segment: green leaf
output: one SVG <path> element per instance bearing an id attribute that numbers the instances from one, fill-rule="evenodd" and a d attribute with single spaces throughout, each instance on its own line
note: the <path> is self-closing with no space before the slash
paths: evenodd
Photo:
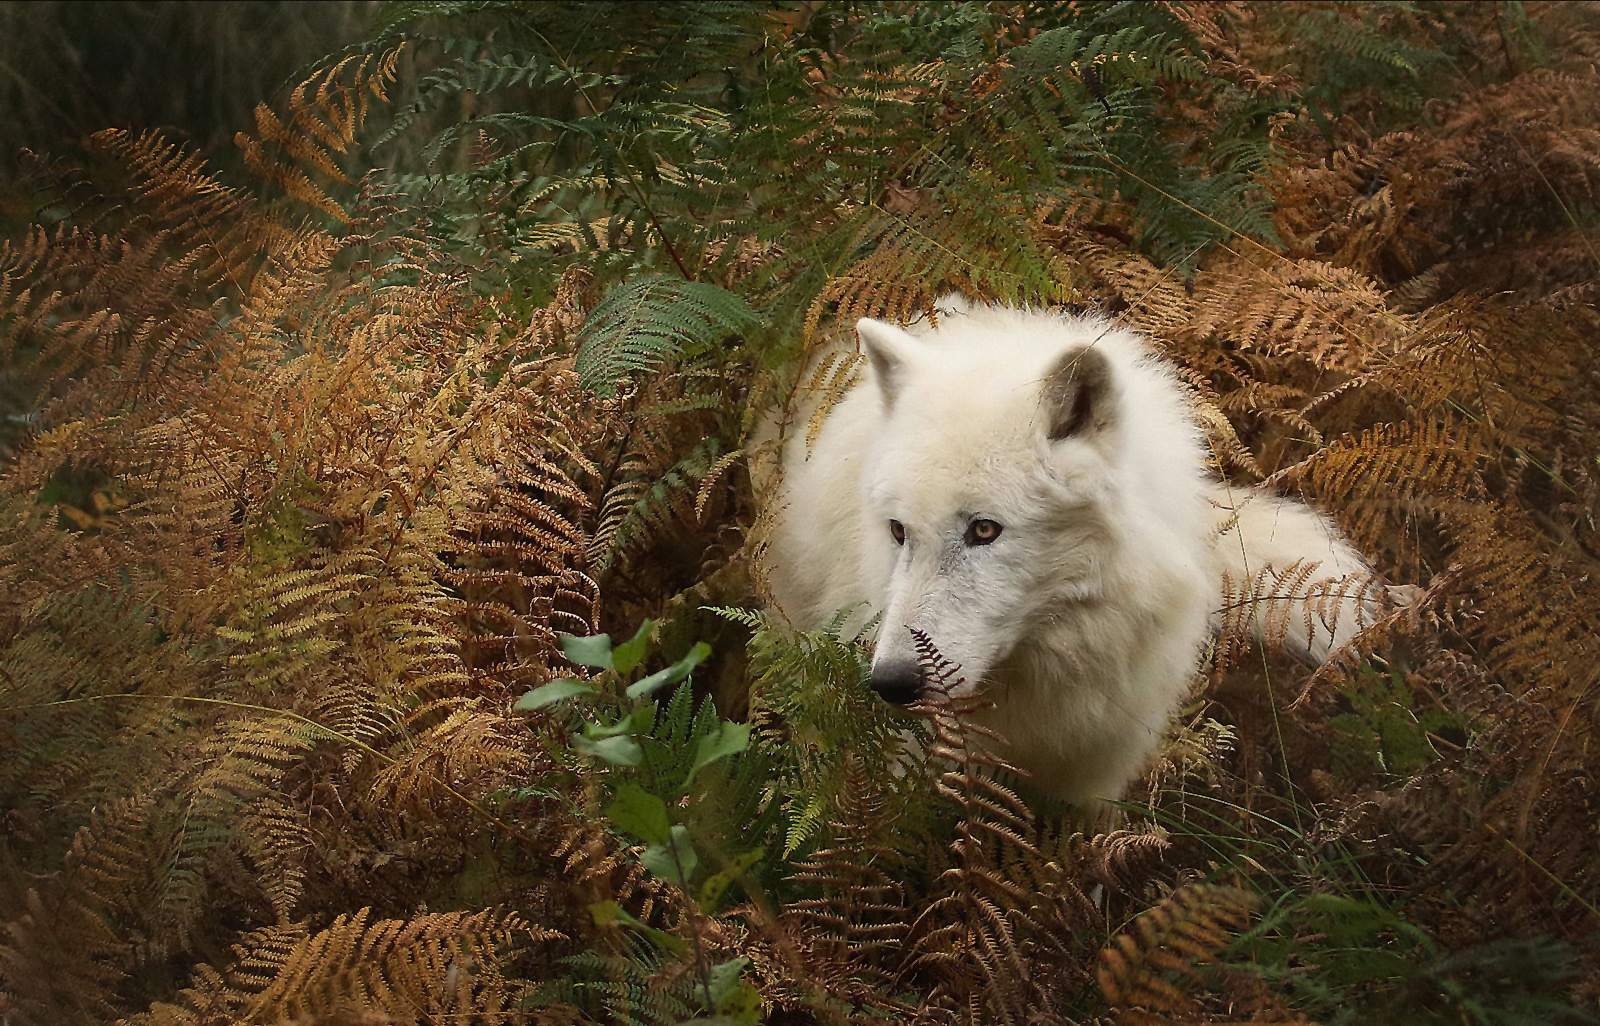
<path id="1" fill-rule="evenodd" d="M 592 723 L 584 723 L 583 734 L 590 739 L 598 739 L 611 737 L 621 734 L 635 735 L 649 732 L 654 720 L 654 706 L 645 705 L 632 710 L 627 714 L 612 724 Z"/>
<path id="2" fill-rule="evenodd" d="M 565 699 L 578 695 L 591 695 L 596 693 L 596 689 L 587 682 L 571 679 L 559 679 L 529 691 L 514 704 L 513 709 L 517 711 L 530 711 L 539 709 Z"/>
<path id="3" fill-rule="evenodd" d="M 583 736 L 593 740 L 611 737 L 621 734 L 635 735 L 649 732 L 654 722 L 655 710 L 654 705 L 645 705 L 635 709 L 613 724 L 584 723 Z"/>
<path id="4" fill-rule="evenodd" d="M 709 969 L 707 991 L 711 1006 L 708 1010 L 715 1018 L 699 1021 L 755 1026 L 761 1022 L 761 994 L 740 977 L 750 962 L 749 958 L 741 956 L 716 965 Z"/>
<path id="5" fill-rule="evenodd" d="M 634 926 L 644 926 L 637 919 L 627 912 L 615 901 L 608 900 L 589 905 L 588 909 L 595 924 L 599 926 L 605 926 L 623 924 Z"/>
<path id="6" fill-rule="evenodd" d="M 676 825 L 671 828 L 669 840 L 664 844 L 650 844 L 641 856 L 641 860 L 648 869 L 657 876 L 687 889 L 688 881 L 698 864 L 698 856 L 689 841 L 687 827 Z"/>
<path id="7" fill-rule="evenodd" d="M 644 656 L 648 643 L 648 636 L 655 622 L 650 619 L 645 619 L 631 639 L 615 647 L 611 652 L 612 666 L 620 674 L 628 674 L 637 666 Z"/>
<path id="8" fill-rule="evenodd" d="M 762 1022 L 762 996 L 748 981 L 739 980 L 727 996 L 718 1003 L 718 1013 L 736 1023 L 757 1026 Z"/>
<path id="9" fill-rule="evenodd" d="M 636 699 L 647 695 L 670 683 L 674 683 L 682 677 L 673 677 L 677 666 L 672 666 L 649 675 L 629 686 L 626 690 L 627 698 Z"/>
<path id="10" fill-rule="evenodd" d="M 625 783 L 618 789 L 616 798 L 606 807 L 606 816 L 617 827 L 651 844 L 662 845 L 670 843 L 672 826 L 665 801 L 632 783 Z"/>
<path id="11" fill-rule="evenodd" d="M 634 699 L 644 697 L 664 686 L 678 683 L 687 677 L 711 652 L 710 646 L 704 642 L 697 642 L 684 658 L 664 669 L 639 680 L 626 689 L 627 698 Z"/>
<path id="12" fill-rule="evenodd" d="M 621 735 L 595 740 L 581 734 L 573 736 L 573 746 L 580 753 L 594 757 L 615 765 L 636 766 L 641 764 L 643 752 L 640 746 L 631 736 Z"/>
<path id="13" fill-rule="evenodd" d="M 687 954 L 688 943 L 681 938 L 646 925 L 620 907 L 615 901 L 602 901 L 587 907 L 596 926 L 626 925 L 642 932 L 660 947 L 677 955 Z"/>
<path id="14" fill-rule="evenodd" d="M 698 741 L 695 759 L 685 780 L 684 787 L 688 785 L 699 770 L 724 757 L 743 751 L 748 746 L 751 729 L 749 725 L 723 721 Z"/>
<path id="15" fill-rule="evenodd" d="M 745 853 L 735 859 L 722 870 L 706 879 L 699 888 L 699 900 L 702 906 L 709 911 L 715 911 L 724 895 L 735 879 L 743 875 L 764 856 L 765 850 L 758 848 Z"/>
<path id="16" fill-rule="evenodd" d="M 611 640 L 609 634 L 599 634 L 594 636 L 580 637 L 565 634 L 561 636 L 561 647 L 566 658 L 574 664 L 598 668 L 608 669 L 613 667 L 613 660 Z"/>
<path id="17" fill-rule="evenodd" d="M 724 1002 L 738 986 L 742 972 L 750 963 L 749 958 L 741 956 L 712 966 L 708 972 L 708 993 L 713 1006 L 709 1011 L 720 1011 Z"/>

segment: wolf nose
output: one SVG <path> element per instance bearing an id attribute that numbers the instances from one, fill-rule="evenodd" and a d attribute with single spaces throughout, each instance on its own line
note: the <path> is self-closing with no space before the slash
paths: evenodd
<path id="1" fill-rule="evenodd" d="M 921 687 L 921 673 L 917 663 L 909 661 L 896 661 L 875 665 L 871 674 L 871 686 L 880 697 L 893 704 L 906 705 L 918 699 Z"/>

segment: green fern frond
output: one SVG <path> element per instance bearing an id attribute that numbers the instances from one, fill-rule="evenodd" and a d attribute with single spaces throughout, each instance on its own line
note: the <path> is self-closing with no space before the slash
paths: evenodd
<path id="1" fill-rule="evenodd" d="M 582 384 L 603 396 L 613 396 L 627 377 L 678 356 L 693 356 L 711 345 L 753 327 L 760 319 L 742 298 L 718 286 L 660 276 L 639 278 L 612 288 L 588 316 L 577 337 L 576 371 Z"/>

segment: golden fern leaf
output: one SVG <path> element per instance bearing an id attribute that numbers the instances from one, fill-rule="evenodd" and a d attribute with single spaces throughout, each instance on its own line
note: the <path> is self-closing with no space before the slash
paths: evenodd
<path id="1" fill-rule="evenodd" d="M 60 387 L 49 430 L 33 436 L 0 481 L 0 506 L 19 528 L 0 539 L 0 662 L 7 702 L 46 706 L 7 714 L 46 728 L 75 711 L 82 730 L 51 734 L 54 788 L 34 789 L 45 763 L 37 752 L 3 772 L 21 824 L 34 823 L 41 796 L 65 822 L 147 786 L 154 790 L 127 829 L 152 846 L 132 881 L 77 927 L 83 956 L 120 974 L 143 957 L 196 958 L 261 923 L 403 899 L 461 876 L 476 797 L 535 759 L 537 740 L 469 696 L 520 674 L 542 684 L 560 630 L 591 634 L 600 599 L 583 561 L 596 472 L 594 407 L 557 363 L 584 280 L 570 275 L 548 309 L 506 313 L 497 297 L 477 297 L 449 261 L 404 232 L 385 235 L 386 196 L 359 185 L 340 237 L 284 212 L 265 213 L 207 179 L 194 159 L 149 139 L 105 138 L 109 154 L 142 174 L 100 236 L 78 229 L 43 235 L 0 254 L 0 303 L 43 352 Z M 65 530 L 32 504 L 64 467 L 88 466 L 116 487 L 120 506 L 101 530 Z M 353 133 L 362 105 L 332 91 L 300 102 L 336 106 L 322 135 L 279 121 L 324 149 Z M 87 1017 L 115 1018 L 135 997 L 106 993 L 93 966 L 77 965 Z M 8 904 L 15 952 L 44 951 L 57 941 L 50 924 Z M 38 1020 L 71 1013 L 73 998 L 40 976 Z M 80 637 L 117 643 L 118 655 L 80 644 L 81 667 L 61 657 Z M 125 631 L 105 607 L 76 601 L 109 593 L 129 615 Z M 514 626 L 491 637 L 474 619 L 505 614 Z M 292 930 L 261 949 L 302 944 Z M 521 646 L 487 660 L 483 647 Z M 468 993 L 463 1009 L 494 1006 Z"/>
<path id="2" fill-rule="evenodd" d="M 1175 891 L 1161 903 L 1140 916 L 1102 951 L 1097 975 L 1101 993 L 1116 1014 L 1118 1023 L 1130 1026 L 1215 1022 L 1196 999 L 1207 985 L 1226 975 L 1211 965 L 1248 922 L 1259 902 L 1252 894 L 1235 888 L 1192 883 Z M 1269 1000 L 1268 1008 L 1230 1008 L 1221 1022 L 1306 1022 L 1265 995 Z"/>
<path id="3" fill-rule="evenodd" d="M 1403 320 L 1388 313 L 1385 299 L 1374 283 L 1364 277 L 1317 261 L 1303 260 L 1230 271 L 1208 271 L 1197 277 L 1193 318 L 1187 330 L 1199 338 L 1215 336 L 1245 349 L 1309 360 L 1318 368 L 1351 372 L 1361 370 L 1393 351 L 1406 326 Z"/>
<path id="4" fill-rule="evenodd" d="M 1267 478 L 1268 484 L 1298 483 L 1347 513 L 1352 537 L 1362 548 L 1375 548 L 1380 535 L 1393 520 L 1419 510 L 1458 507 L 1483 495 L 1481 464 L 1484 448 L 1473 425 L 1445 421 L 1383 423 L 1354 436 L 1343 438 Z"/>
<path id="5" fill-rule="evenodd" d="M 398 811 L 450 800 L 451 792 L 481 795 L 509 780 L 527 778 L 531 759 L 519 722 L 489 709 L 482 700 L 444 699 L 421 706 L 407 717 L 398 733 L 404 740 L 401 748 L 371 777 L 371 799 L 382 807 Z"/>
<path id="6" fill-rule="evenodd" d="M 1075 852 L 1082 872 L 1109 891 L 1128 891 L 1150 877 L 1155 866 L 1161 863 L 1172 846 L 1163 829 L 1156 827 L 1148 830 L 1132 829 L 1118 829 L 1078 841 Z"/>
<path id="7" fill-rule="evenodd" d="M 1193 298 L 1182 275 L 1173 268 L 1160 266 L 1150 259 L 1127 248 L 1113 246 L 1107 237 L 1083 231 L 1057 230 L 1049 235 L 1072 261 L 1077 274 L 1087 281 L 1085 291 L 1098 296 L 1105 305 L 1119 311 L 1117 318 L 1147 335 L 1171 355 L 1174 342 L 1184 337 L 1193 319 Z"/>
<path id="8" fill-rule="evenodd" d="M 232 964 L 222 972 L 203 965 L 176 1005 L 158 1005 L 148 1013 L 123 1021 L 130 1026 L 196 1026 L 212 1022 L 371 1021 L 398 1024 L 425 1024 L 444 1018 L 508 1024 L 522 1021 L 524 1013 L 516 1007 L 522 989 L 507 978 L 502 964 L 519 937 L 537 944 L 559 938 L 559 933 L 525 925 L 515 914 L 493 912 L 423 914 L 409 920 L 370 920 L 370 908 L 336 918 L 326 929 L 313 932 L 302 926 L 280 926 L 250 934 L 232 949 Z"/>
<path id="9" fill-rule="evenodd" d="M 240 132 L 235 138 L 247 165 L 257 176 L 281 189 L 287 195 L 343 223 L 351 220 L 345 208 L 316 183 L 313 174 L 340 184 L 348 180 L 332 154 L 343 154 L 356 144 L 356 134 L 365 119 L 371 99 L 386 99 L 385 87 L 395 79 L 400 46 L 380 56 L 347 57 L 294 88 L 288 103 L 290 116 L 287 123 L 267 104 L 258 105 L 255 112 L 256 136 Z"/>
<path id="10" fill-rule="evenodd" d="M 161 905 L 165 924 L 181 947 L 189 945 L 194 924 L 203 916 L 208 866 L 226 851 L 239 850 L 253 864 L 256 878 L 280 919 L 291 916 L 303 891 L 305 851 L 311 840 L 305 819 L 284 796 L 286 775 L 301 764 L 316 743 L 326 737 L 297 718 L 264 716 L 226 721 L 206 741 L 197 761 L 200 770 L 185 784 L 183 819 L 172 837 L 173 852 L 162 878 Z"/>
<path id="11" fill-rule="evenodd" d="M 648 873 L 639 859 L 616 844 L 614 838 L 594 822 L 568 821 L 561 824 L 561 834 L 552 849 L 552 855 L 561 861 L 562 870 L 569 875 L 574 886 L 590 900 L 582 902 L 586 908 L 600 901 L 615 901 L 642 921 L 650 922 L 661 916 L 668 916 L 681 909 L 676 892 Z"/>
<path id="12" fill-rule="evenodd" d="M 907 930 L 905 888 L 892 875 L 906 859 L 876 837 L 875 822 L 883 813 L 881 798 L 875 798 L 859 759 L 850 758 L 846 768 L 847 785 L 838 793 L 836 810 L 829 817 L 830 843 L 796 864 L 793 881 L 819 886 L 823 896 L 791 902 L 786 909 L 807 931 L 825 938 L 808 946 L 814 957 L 826 954 L 850 967 L 853 974 L 865 973 L 885 980 L 889 964 Z"/>

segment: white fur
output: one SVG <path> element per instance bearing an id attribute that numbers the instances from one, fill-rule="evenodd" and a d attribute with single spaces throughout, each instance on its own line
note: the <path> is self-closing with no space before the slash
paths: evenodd
<path id="1" fill-rule="evenodd" d="M 1264 566 L 1319 559 L 1332 564 L 1318 576 L 1362 572 L 1366 566 L 1326 520 L 1300 504 L 1248 492 L 1233 496 L 1207 474 L 1204 447 L 1183 387 L 1137 336 L 1104 320 L 947 302 L 939 326 L 902 329 L 868 320 L 858 326 L 870 357 L 862 380 L 832 409 L 809 452 L 802 426 L 789 438 L 766 566 L 774 600 L 794 623 L 815 629 L 847 606 L 862 604 L 856 622 L 881 614 L 873 667 L 915 659 L 911 627 L 923 631 L 970 682 L 984 682 L 997 703 L 984 719 L 1007 740 L 1002 756 L 1030 773 L 1035 786 L 1078 803 L 1118 798 L 1153 753 L 1190 681 L 1219 605 L 1223 570 L 1242 581 Z M 1044 389 L 1064 353 L 1091 346 L 1110 363 L 1110 384 L 1095 406 L 1096 423 L 1053 441 Z M 1289 616 L 1290 643 L 1319 659 L 1354 633 L 1354 614 L 1341 627 Z M 997 521 L 1003 532 L 990 546 L 968 546 L 962 537 L 975 517 Z M 1237 506 L 1237 527 L 1219 540 L 1218 524 L 1233 516 Z M 905 546 L 891 537 L 890 519 L 906 526 Z"/>

